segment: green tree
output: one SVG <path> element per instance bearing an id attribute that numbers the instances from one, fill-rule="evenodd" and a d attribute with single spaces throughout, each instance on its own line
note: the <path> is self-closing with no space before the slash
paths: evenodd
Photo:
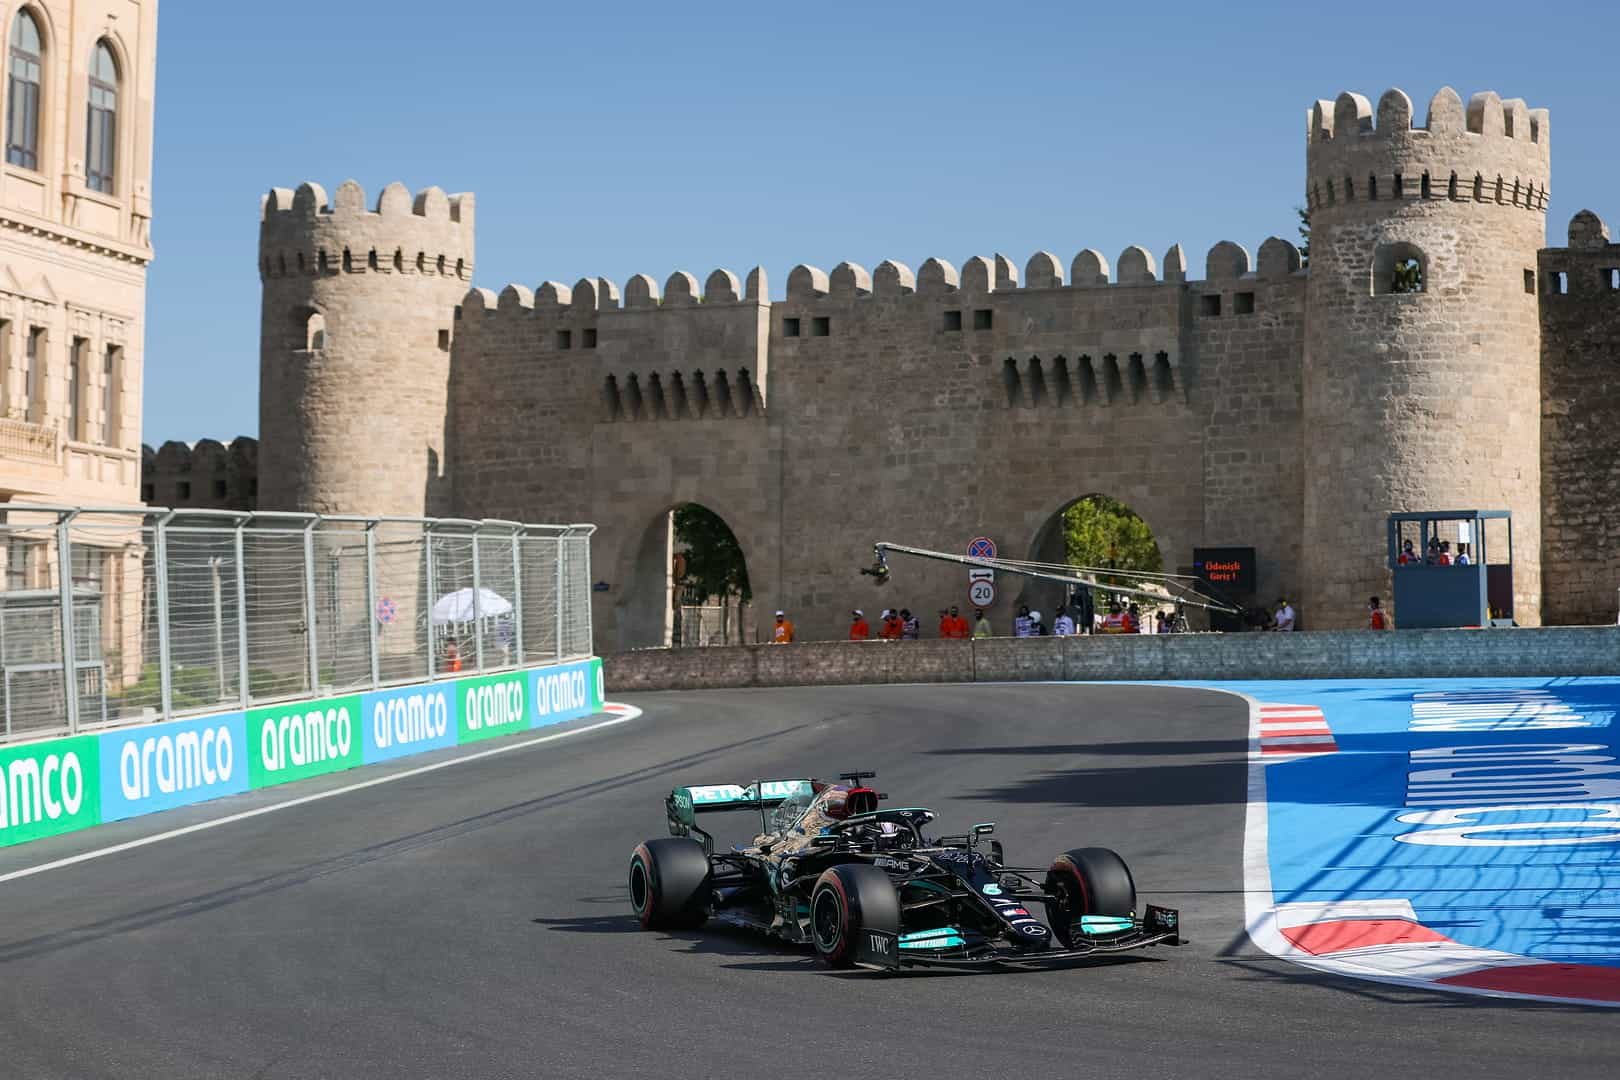
<path id="1" fill-rule="evenodd" d="M 1302 266 L 1308 266 L 1310 256 L 1311 236 L 1311 230 L 1310 211 L 1304 207 L 1296 206 L 1296 212 L 1299 219 L 1298 232 L 1301 238 L 1300 250 Z"/>
<path id="2" fill-rule="evenodd" d="M 738 597 L 744 602 L 751 602 L 752 594 L 743 553 L 734 534 L 720 517 L 701 505 L 688 503 L 679 506 L 673 511 L 676 548 L 684 557 L 686 571 L 679 583 L 688 594 L 699 600 L 711 597 Z"/>
<path id="3" fill-rule="evenodd" d="M 1163 568 L 1162 555 L 1147 524 L 1123 503 L 1103 495 L 1093 495 L 1079 500 L 1064 512 L 1065 559 L 1070 565 L 1156 572 Z"/>

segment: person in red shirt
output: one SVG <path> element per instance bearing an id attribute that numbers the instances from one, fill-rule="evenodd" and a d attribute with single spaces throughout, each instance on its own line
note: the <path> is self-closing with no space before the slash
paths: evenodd
<path id="1" fill-rule="evenodd" d="M 1373 596 L 1369 598 L 1368 607 L 1369 614 L 1367 628 L 1371 630 L 1385 630 L 1390 629 L 1391 625 L 1389 618 L 1381 608 L 1380 597 Z"/>
<path id="2" fill-rule="evenodd" d="M 849 641 L 865 641 L 870 639 L 871 635 L 870 627 L 861 610 L 855 609 L 852 613 L 852 622 L 849 632 Z"/>
<path id="3" fill-rule="evenodd" d="M 960 615 L 958 607 L 953 605 L 942 620 L 941 625 L 941 637 L 949 639 L 967 640 L 971 635 L 971 628 L 967 620 Z"/>
<path id="4" fill-rule="evenodd" d="M 881 622 L 880 638 L 884 640 L 899 640 L 903 632 L 903 622 L 897 613 L 890 609 L 886 609 Z"/>

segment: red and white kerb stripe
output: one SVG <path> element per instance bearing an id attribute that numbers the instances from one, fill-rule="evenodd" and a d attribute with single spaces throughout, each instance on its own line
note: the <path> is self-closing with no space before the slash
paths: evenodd
<path id="1" fill-rule="evenodd" d="M 1336 752 L 1338 748 L 1330 728 L 1320 707 L 1279 703 L 1261 703 L 1259 723 L 1259 755 L 1267 762 L 1290 760 L 1311 754 Z"/>

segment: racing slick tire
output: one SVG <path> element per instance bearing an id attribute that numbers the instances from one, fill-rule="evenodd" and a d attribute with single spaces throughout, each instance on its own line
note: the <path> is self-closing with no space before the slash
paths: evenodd
<path id="1" fill-rule="evenodd" d="M 854 966 L 858 935 L 863 929 L 879 930 L 898 935 L 901 921 L 898 895 L 887 873 L 873 865 L 845 864 L 832 867 L 822 873 L 812 891 L 810 904 L 811 934 L 819 959 L 835 970 Z"/>
<path id="2" fill-rule="evenodd" d="M 1104 915 L 1134 917 L 1136 900 L 1134 880 L 1124 860 L 1114 850 L 1103 848 L 1083 848 L 1067 851 L 1054 860 L 1045 879 L 1044 890 L 1057 899 L 1047 902 L 1048 920 L 1057 939 L 1066 948 L 1073 946 L 1069 929 L 1082 915 Z"/>
<path id="3" fill-rule="evenodd" d="M 711 888 L 711 869 L 709 859 L 701 844 L 690 839 L 668 837 L 648 840 L 637 847 L 630 860 L 628 883 L 632 907 L 644 929 L 690 929 L 700 925 L 708 919 Z"/>

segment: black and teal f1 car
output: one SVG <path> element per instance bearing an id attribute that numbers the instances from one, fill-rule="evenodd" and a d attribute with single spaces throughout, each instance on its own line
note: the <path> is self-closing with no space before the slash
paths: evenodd
<path id="1" fill-rule="evenodd" d="M 631 855 L 628 883 L 631 904 L 644 929 L 696 928 L 711 920 L 757 930 L 789 942 L 810 945 L 829 967 L 892 970 L 915 966 L 958 968 L 1041 966 L 1160 944 L 1181 945 L 1178 911 L 1150 904 L 1138 910 L 1134 880 L 1125 862 L 1111 849 L 1091 847 L 1068 850 L 1043 869 L 1007 866 L 992 823 L 975 825 L 968 834 L 927 838 L 922 831 L 936 816 L 925 808 L 880 808 L 884 796 L 863 783 L 876 774 L 852 771 L 835 784 L 808 779 L 764 780 L 751 784 L 678 787 L 665 799 L 670 836 L 645 841 Z M 717 853 L 713 836 L 697 823 L 706 814 L 741 811 L 759 812 L 761 833 L 751 843 Z"/>

